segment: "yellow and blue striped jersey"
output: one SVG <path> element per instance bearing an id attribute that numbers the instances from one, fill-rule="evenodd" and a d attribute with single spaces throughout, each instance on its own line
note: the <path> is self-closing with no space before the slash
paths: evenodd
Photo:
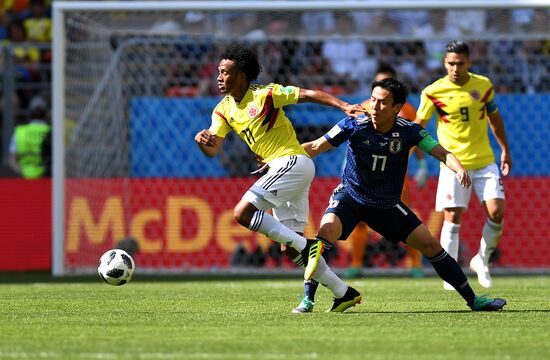
<path id="1" fill-rule="evenodd" d="M 209 131 L 220 137 L 224 137 L 233 129 L 248 145 L 252 151 L 263 159 L 266 163 L 278 157 L 292 155 L 307 154 L 298 141 L 292 124 L 286 115 L 282 107 L 291 104 L 297 104 L 300 88 L 292 86 L 284 86 L 272 83 L 268 85 L 251 84 L 242 100 L 238 102 L 231 96 L 227 95 L 218 103 L 212 114 L 212 124 Z"/>
<path id="2" fill-rule="evenodd" d="M 446 76 L 429 85 L 422 91 L 420 105 L 417 111 L 417 117 L 425 121 L 431 118 L 435 109 L 437 122 L 437 136 L 440 144 L 455 155 L 467 170 L 480 169 L 496 161 L 490 144 L 488 134 L 488 115 L 499 110 L 494 101 L 494 89 L 490 80 L 486 77 L 469 72 L 470 77 L 467 83 L 463 86 L 452 83 Z"/>

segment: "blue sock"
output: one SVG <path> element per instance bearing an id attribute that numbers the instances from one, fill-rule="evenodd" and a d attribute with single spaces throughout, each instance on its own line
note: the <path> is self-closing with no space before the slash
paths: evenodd
<path id="1" fill-rule="evenodd" d="M 469 306 L 473 305 L 475 297 L 475 294 L 470 286 L 466 277 L 460 266 L 458 264 L 445 250 L 441 250 L 436 256 L 429 258 L 429 260 L 437 273 L 442 279 L 454 287 L 457 291 L 466 301 Z"/>
<path id="2" fill-rule="evenodd" d="M 316 293 L 319 284 L 316 280 L 312 279 L 311 279 L 307 281 L 304 281 L 304 296 L 308 298 L 310 301 L 314 302 L 315 293 Z"/>

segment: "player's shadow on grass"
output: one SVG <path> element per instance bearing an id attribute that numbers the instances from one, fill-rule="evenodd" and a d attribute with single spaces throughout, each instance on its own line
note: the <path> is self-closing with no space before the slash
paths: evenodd
<path id="1" fill-rule="evenodd" d="M 351 315 L 354 314 L 358 315 L 363 314 L 375 314 L 379 315 L 388 314 L 445 314 L 474 313 L 474 311 L 467 309 L 461 310 L 431 310 L 403 311 L 392 311 L 374 310 L 356 311 L 344 312 L 343 314 Z M 493 313 L 550 313 L 550 309 L 503 309 L 505 310 L 495 311 Z M 493 312 L 478 312 L 481 313 L 491 313 Z"/>

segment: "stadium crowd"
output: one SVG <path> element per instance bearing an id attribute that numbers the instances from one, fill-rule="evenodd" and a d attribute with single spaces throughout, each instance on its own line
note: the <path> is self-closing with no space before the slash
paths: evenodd
<path id="1" fill-rule="evenodd" d="M 331 11 L 303 12 L 295 17 L 279 12 L 221 12 L 213 14 L 197 11 L 189 11 L 176 18 L 142 22 L 140 36 L 173 35 L 180 43 L 172 49 L 164 64 L 146 63 L 142 66 L 157 67 L 163 79 L 155 90 L 156 95 L 183 97 L 196 96 L 219 96 L 216 80 L 218 55 L 222 47 L 237 37 L 257 51 L 264 69 L 258 81 L 292 84 L 307 88 L 324 90 L 338 96 L 368 94 L 371 79 L 380 63 L 388 63 L 395 67 L 399 77 L 410 89 L 412 93 L 418 93 L 441 73 L 444 47 L 449 40 L 467 38 L 472 48 L 472 71 L 489 76 L 493 81 L 497 93 L 517 92 L 522 93 L 550 92 L 550 9 L 541 8 L 506 10 L 380 10 L 345 12 Z M 37 96 L 46 99 L 49 108 L 51 93 L 51 0 L 5 0 L 0 10 L 0 43 L 11 52 L 11 62 L 1 56 L 2 97 L 12 97 L 10 116 L 14 126 L 19 122 L 29 120 L 31 100 Z M 6 102 L 2 99 L 0 107 L 5 118 Z M 116 35 L 121 37 L 136 36 L 133 30 L 131 35 Z M 12 82 L 12 87 L 6 87 L 6 82 Z M 112 39 L 113 46 L 117 45 L 117 39 Z M 131 72 L 139 67 L 128 67 Z M 2 150 L 6 151 L 7 145 L 3 143 Z M 12 94 L 4 94 L 7 88 Z"/>
<path id="2" fill-rule="evenodd" d="M 266 16 L 254 12 L 225 14 L 210 18 L 201 12 L 189 12 L 182 23 L 169 22 L 153 26 L 151 32 L 184 31 L 190 34 L 207 33 L 229 33 L 239 35 L 244 41 L 257 44 L 256 49 L 264 66 L 262 81 L 299 84 L 305 87 L 324 89 L 337 95 L 346 94 L 352 95 L 368 93 L 369 82 L 380 62 L 389 63 L 395 66 L 401 78 L 415 94 L 433 80 L 444 70 L 442 64 L 445 45 L 450 40 L 468 38 L 474 54 L 472 71 L 494 78 L 496 91 L 500 93 L 515 92 L 530 93 L 550 91 L 550 65 L 550 40 L 547 35 L 550 30 L 550 9 L 517 9 L 487 12 L 483 10 L 383 11 L 336 12 L 324 11 L 302 13 L 300 21 L 301 27 L 296 30 L 294 21 L 276 13 Z M 195 43 L 181 49 L 184 54 L 192 54 L 190 61 L 172 68 L 173 83 L 166 93 L 171 96 L 184 95 L 218 95 L 215 80 L 217 48 L 213 42 L 205 41 L 199 45 Z M 205 57 L 213 62 L 204 62 Z"/>

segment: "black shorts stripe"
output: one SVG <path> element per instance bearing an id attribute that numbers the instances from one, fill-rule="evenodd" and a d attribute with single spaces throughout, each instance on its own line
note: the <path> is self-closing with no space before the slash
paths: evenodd
<path id="1" fill-rule="evenodd" d="M 270 176 L 265 180 L 261 186 L 264 190 L 268 190 L 271 185 L 272 185 L 279 179 L 283 176 L 295 166 L 297 162 L 297 156 L 290 156 L 290 158 L 286 165 L 278 170 L 276 174 Z"/>

